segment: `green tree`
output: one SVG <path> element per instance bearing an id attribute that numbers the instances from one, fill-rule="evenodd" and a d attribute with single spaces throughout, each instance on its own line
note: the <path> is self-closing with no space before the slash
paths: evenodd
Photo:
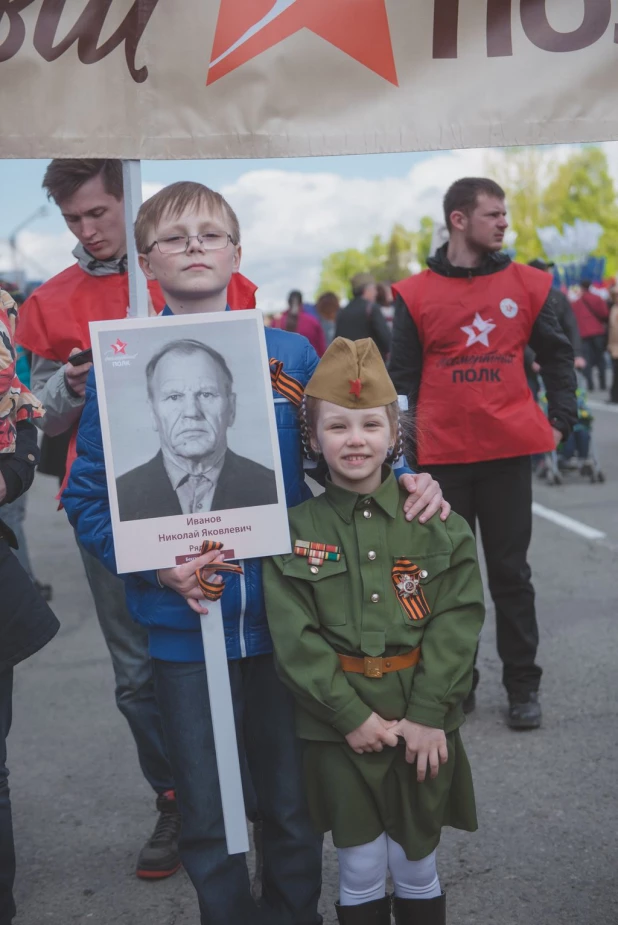
<path id="1" fill-rule="evenodd" d="M 544 225 L 555 225 L 561 230 L 563 224 L 573 224 L 576 219 L 598 223 L 605 229 L 594 256 L 607 256 L 607 274 L 612 275 L 618 271 L 618 209 L 615 184 L 609 172 L 606 154 L 602 149 L 592 146 L 586 146 L 572 154 L 563 164 L 557 165 L 543 195 Z"/>
<path id="2" fill-rule="evenodd" d="M 383 274 L 379 273 L 377 269 L 372 269 L 379 280 L 390 282 L 396 282 L 410 275 L 409 265 L 416 255 L 418 232 L 409 231 L 402 224 L 396 224 L 393 228 L 386 246 L 387 258 L 383 268 Z"/>
<path id="3" fill-rule="evenodd" d="M 317 295 L 328 291 L 333 292 L 341 299 L 346 299 L 351 296 L 350 279 L 357 273 L 367 271 L 367 261 L 364 253 L 356 249 L 350 249 L 332 253 L 323 260 L 319 285 Z"/>
<path id="4" fill-rule="evenodd" d="M 605 228 L 596 255 L 608 257 L 608 272 L 614 274 L 618 268 L 618 209 L 615 186 L 609 171 L 606 153 L 595 145 L 577 149 L 562 163 L 548 163 L 541 148 L 509 148 L 498 157 L 489 157 L 486 166 L 486 173 L 498 182 L 506 191 L 510 225 L 517 235 L 515 245 L 517 260 L 523 262 L 545 255 L 536 231 L 537 228 L 554 225 L 561 231 L 564 224 L 573 224 L 576 219 L 597 222 Z"/>
<path id="5" fill-rule="evenodd" d="M 425 268 L 426 262 L 430 254 L 434 231 L 434 220 L 428 216 L 423 216 L 420 221 L 420 229 L 417 236 L 416 258 L 422 269 Z"/>
<path id="6" fill-rule="evenodd" d="M 416 256 L 418 233 L 407 230 L 402 224 L 396 224 L 393 228 L 387 241 L 378 235 L 374 236 L 369 246 L 362 252 L 356 249 L 350 249 L 330 254 L 323 261 L 317 296 L 326 291 L 333 291 L 343 300 L 351 297 L 350 279 L 358 272 L 371 272 L 378 281 L 395 282 L 407 277 L 410 273 L 409 264 Z"/>

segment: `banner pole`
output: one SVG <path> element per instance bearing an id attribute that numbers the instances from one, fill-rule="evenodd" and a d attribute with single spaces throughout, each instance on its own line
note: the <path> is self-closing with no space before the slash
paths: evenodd
<path id="1" fill-rule="evenodd" d="M 223 625 L 221 601 L 201 601 L 210 613 L 200 616 L 205 659 L 220 790 L 228 852 L 230 855 L 249 852 L 249 845 L 235 724 Z"/>
<path id="2" fill-rule="evenodd" d="M 127 238 L 127 258 L 129 282 L 129 317 L 148 317 L 148 295 L 146 279 L 139 266 L 137 252 L 135 247 L 133 230 L 138 211 L 142 201 L 141 172 L 141 162 L 137 160 L 122 160 L 123 174 L 125 222 Z"/>

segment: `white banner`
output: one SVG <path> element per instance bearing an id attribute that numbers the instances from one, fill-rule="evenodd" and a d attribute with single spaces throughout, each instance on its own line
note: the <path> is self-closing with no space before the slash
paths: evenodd
<path id="1" fill-rule="evenodd" d="M 303 156 L 610 140 L 618 138 L 617 9 L 609 0 L 219 0 L 0 0 L 0 101 L 3 120 L 0 157 L 118 157 L 128 159 Z"/>

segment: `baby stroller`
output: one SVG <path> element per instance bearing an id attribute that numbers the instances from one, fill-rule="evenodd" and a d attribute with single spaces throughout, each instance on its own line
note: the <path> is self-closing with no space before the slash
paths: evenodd
<path id="1" fill-rule="evenodd" d="M 593 424 L 594 418 L 589 407 L 585 378 L 577 371 L 577 398 L 578 420 L 569 438 L 560 444 L 556 451 L 545 454 L 536 471 L 538 476 L 545 479 L 548 485 L 561 485 L 570 472 L 579 473 L 580 477 L 589 478 L 591 484 L 605 482 L 605 476 L 600 467 L 596 453 L 593 434 Z M 547 400 L 544 387 L 539 393 L 539 403 L 547 415 Z"/>

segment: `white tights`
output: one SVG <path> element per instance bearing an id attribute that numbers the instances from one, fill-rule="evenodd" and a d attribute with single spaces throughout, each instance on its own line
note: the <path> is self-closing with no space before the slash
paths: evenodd
<path id="1" fill-rule="evenodd" d="M 409 861 L 402 847 L 391 839 L 386 833 L 382 833 L 376 840 L 370 843 L 345 849 L 338 849 L 340 880 L 340 905 L 345 906 L 358 905 L 383 898 L 386 892 L 386 877 L 389 870 L 394 883 L 396 897 L 404 899 L 431 899 L 442 894 L 436 867 L 436 851 L 420 861 Z"/>

